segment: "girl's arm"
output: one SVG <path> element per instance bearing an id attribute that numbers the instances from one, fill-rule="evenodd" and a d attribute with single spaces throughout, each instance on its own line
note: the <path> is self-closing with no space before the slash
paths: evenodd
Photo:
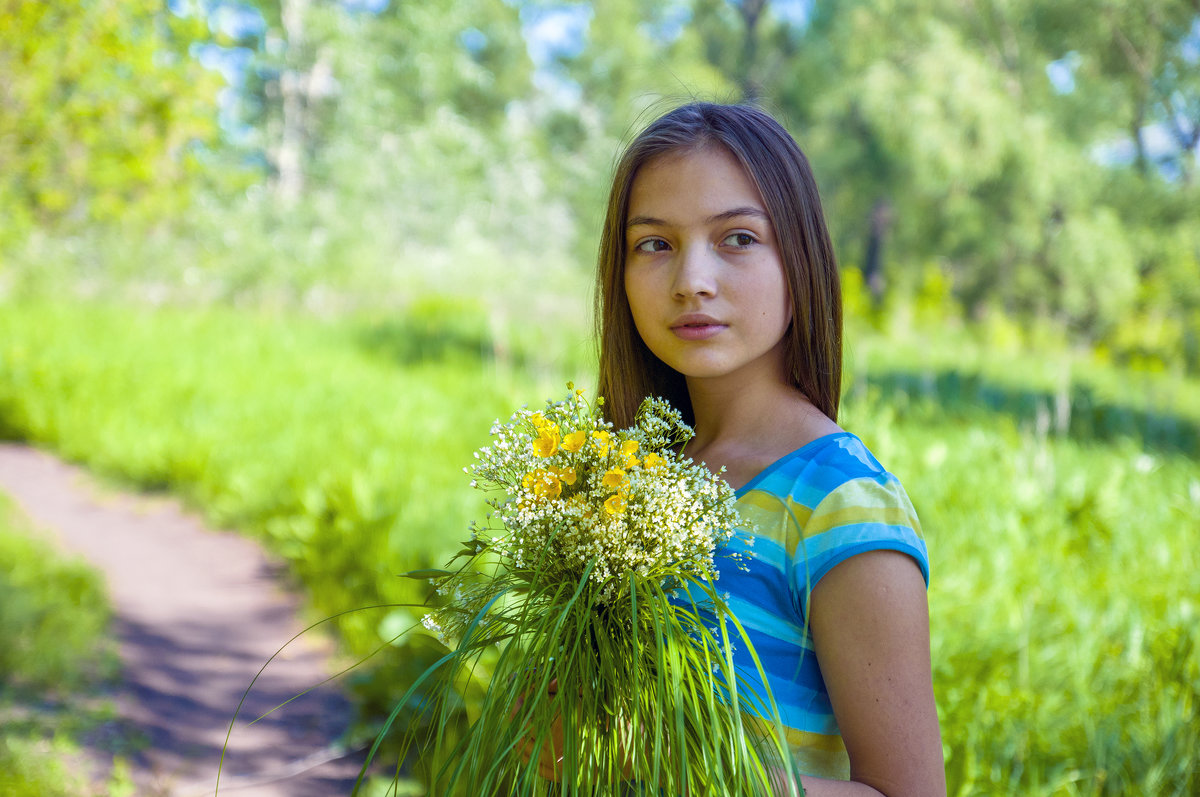
<path id="1" fill-rule="evenodd" d="M 833 568 L 815 585 L 810 600 L 811 626 L 818 660 L 850 761 L 852 779 L 848 782 L 802 777 L 808 797 L 878 797 L 933 797 L 946 794 L 943 752 L 932 685 L 928 607 L 925 581 L 916 563 L 907 555 L 892 551 L 872 551 L 853 556 Z"/>

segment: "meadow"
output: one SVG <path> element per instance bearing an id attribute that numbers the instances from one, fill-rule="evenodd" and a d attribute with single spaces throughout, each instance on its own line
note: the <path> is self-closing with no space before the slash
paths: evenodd
<path id="1" fill-rule="evenodd" d="M 1034 348 L 1004 324 L 921 333 L 920 313 L 856 325 L 849 338 L 843 425 L 858 434 L 905 483 L 922 518 L 931 553 L 932 651 L 951 795 L 1186 795 L 1200 792 L 1200 657 L 1194 633 L 1200 611 L 1200 443 L 1200 384 L 1174 373 L 1132 370 L 1056 344 Z M 423 586 L 396 574 L 442 563 L 485 509 L 461 472 L 495 418 L 562 393 L 567 379 L 588 385 L 592 364 L 582 325 L 547 343 L 532 324 L 499 329 L 472 305 L 433 296 L 390 315 L 348 314 L 319 318 L 298 311 L 138 306 L 100 301 L 33 299 L 0 303 L 0 435 L 45 447 L 124 485 L 180 495 L 216 525 L 237 528 L 279 553 L 308 596 L 313 619 L 363 607 L 336 620 L 336 633 L 350 656 L 363 656 L 388 643 L 351 676 L 365 735 L 439 648 L 419 630 L 393 638 L 419 620 L 420 611 L 398 605 L 423 599 Z"/>
<path id="2" fill-rule="evenodd" d="M 30 522 L 0 493 L 0 637 L 6 641 L 0 650 L 0 793 L 14 797 L 79 797 L 93 793 L 79 766 L 82 746 L 102 736 L 109 741 L 99 745 L 113 754 L 113 766 L 103 793 L 116 797 L 129 794 L 128 771 L 122 757 L 138 739 L 119 731 L 111 705 L 103 694 L 103 686 L 117 671 L 118 663 L 107 634 L 110 612 L 101 580 L 86 564 L 58 555 L 48 543 L 35 537 Z"/>
<path id="3" fill-rule="evenodd" d="M 4 5 L 0 52 L 0 437 L 43 447 L 125 488 L 178 495 L 216 526 L 236 529 L 274 550 L 349 659 L 362 659 L 347 680 L 361 713 L 354 735 L 369 739 L 407 686 L 442 650 L 419 626 L 425 585 L 397 574 L 442 563 L 487 509 L 461 471 L 495 419 L 593 381 L 585 301 L 615 153 L 658 110 L 690 98 L 759 102 L 786 125 L 812 161 L 843 275 L 848 325 L 842 418 L 909 488 L 930 546 L 933 661 L 951 795 L 1200 795 L 1200 552 L 1200 257 L 1196 0 L 1114 3 L 1032 0 L 985 3 L 865 0 L 831 3 L 723 0 L 529 2 L 520 0 L 202 2 L 18 0 Z M 93 693 L 112 670 L 101 590 L 92 573 L 35 543 L 15 511 L 0 507 L 0 793 L 70 794 L 72 751 L 106 713 Z M 463 691 L 468 713 L 486 680 Z"/>

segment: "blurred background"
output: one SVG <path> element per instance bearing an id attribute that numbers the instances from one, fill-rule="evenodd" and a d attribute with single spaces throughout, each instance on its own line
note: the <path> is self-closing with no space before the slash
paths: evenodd
<path id="1" fill-rule="evenodd" d="M 783 120 L 814 164 L 842 266 L 847 314 L 844 426 L 861 435 L 913 494 L 932 552 L 933 657 L 952 795 L 1200 794 L 1200 606 L 1200 8 L 1196 0 L 673 0 L 660 1 L 396 0 L 0 0 L 0 438 L 30 442 L 130 486 L 179 495 L 215 524 L 240 529 L 284 558 L 318 618 L 362 606 L 424 599 L 423 586 L 395 574 L 442 563 L 484 508 L 460 471 L 496 417 L 565 392 L 565 381 L 593 384 L 590 281 L 611 168 L 620 146 L 656 114 L 691 98 L 758 102 Z M 0 678 L 36 684 L 56 645 L 86 651 L 103 625 L 29 637 L 31 612 L 69 612 L 82 600 L 57 577 L 14 577 L 15 572 L 59 573 L 50 552 L 20 542 L 22 522 L 10 508 L 0 524 L 0 629 L 16 652 L 0 655 Z M 341 616 L 336 637 L 349 658 L 387 647 L 353 673 L 359 737 L 368 739 L 413 677 L 440 653 L 436 641 L 416 631 L 389 642 L 421 613 L 398 607 Z M 58 684 L 98 677 L 83 654 L 64 657 Z M 22 740 L 0 726 L 0 766 Z M 465 717 L 487 677 L 463 685 Z"/>

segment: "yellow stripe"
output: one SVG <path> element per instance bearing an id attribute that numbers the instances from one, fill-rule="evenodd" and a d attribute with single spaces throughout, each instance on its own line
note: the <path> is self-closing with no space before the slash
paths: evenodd
<path id="1" fill-rule="evenodd" d="M 810 511 L 807 507 L 795 502 L 789 497 L 785 499 L 766 491 L 758 490 L 753 490 L 738 498 L 738 510 L 744 514 L 755 515 L 762 514 L 772 517 L 777 516 L 785 506 L 792 508 L 794 512 L 803 512 L 797 515 L 797 519 L 801 524 L 807 521 Z"/>
<path id="2" fill-rule="evenodd" d="M 815 516 L 810 519 L 804 530 L 804 536 L 808 538 L 840 526 L 866 522 L 883 522 L 893 525 L 910 526 L 920 537 L 921 531 L 919 522 L 907 496 L 895 482 L 889 482 L 882 485 L 870 479 L 859 479 L 842 485 L 822 501 Z"/>
<path id="3" fill-rule="evenodd" d="M 793 551 L 799 541 L 799 530 L 807 524 L 812 513 L 810 508 L 788 497 L 783 498 L 767 492 L 755 490 L 744 495 L 739 499 L 738 508 L 743 517 L 753 528 L 756 536 L 772 540 L 782 546 L 787 551 Z"/>
<path id="4" fill-rule="evenodd" d="M 798 771 L 814 776 L 845 780 L 849 778 L 849 759 L 841 736 L 837 734 L 823 734 L 783 727 L 785 741 Z M 745 714 L 744 721 L 754 735 L 760 738 L 774 736 L 773 725 L 758 717 Z"/>
<path id="5" fill-rule="evenodd" d="M 897 507 L 893 508 L 852 506 L 830 512 L 821 512 L 805 529 L 804 537 L 809 538 L 841 526 L 867 522 L 875 523 L 882 522 L 892 525 L 911 526 L 913 522 L 911 515 L 902 508 Z"/>

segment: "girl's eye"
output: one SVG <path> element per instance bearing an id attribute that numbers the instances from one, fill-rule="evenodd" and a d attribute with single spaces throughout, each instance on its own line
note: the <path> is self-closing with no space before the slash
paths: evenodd
<path id="1" fill-rule="evenodd" d="M 751 234 L 743 232 L 739 232 L 728 235 L 722 242 L 725 245 L 732 246 L 741 248 L 749 246 L 756 242 L 756 238 Z"/>
<path id="2" fill-rule="evenodd" d="M 663 251 L 668 248 L 668 244 L 661 238 L 648 238 L 639 242 L 634 245 L 634 250 L 638 252 L 647 253 L 651 253 Z"/>

